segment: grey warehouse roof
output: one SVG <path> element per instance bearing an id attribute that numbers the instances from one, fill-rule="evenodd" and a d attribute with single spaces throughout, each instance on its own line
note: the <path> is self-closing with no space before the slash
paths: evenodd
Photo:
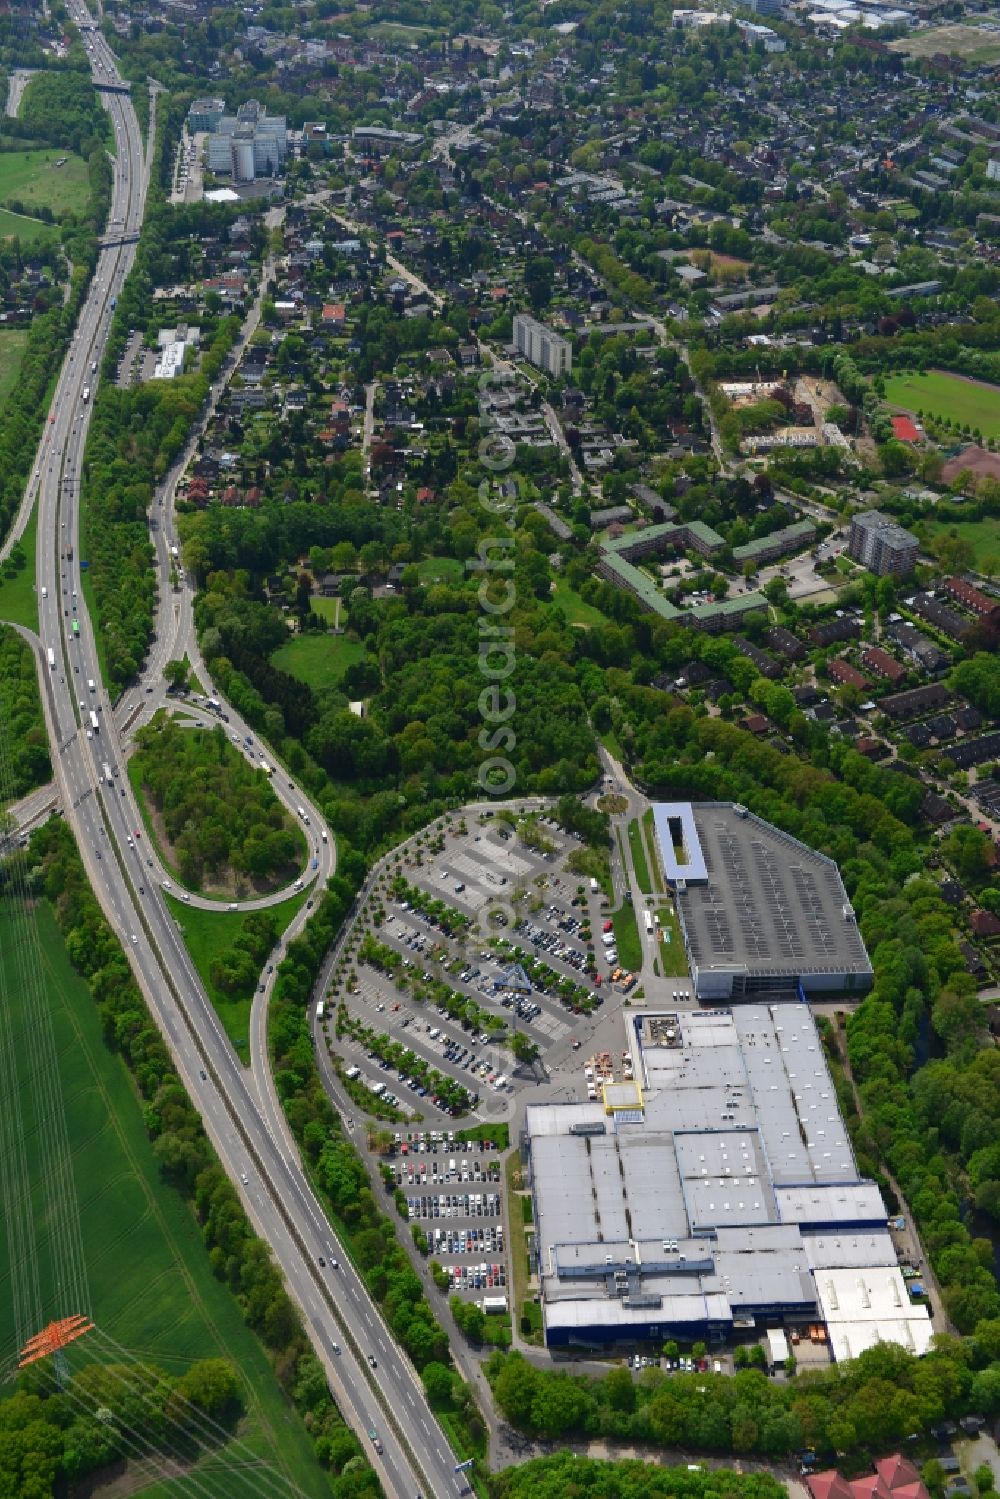
<path id="1" fill-rule="evenodd" d="M 677 904 L 692 965 L 701 971 L 734 970 L 757 976 L 786 976 L 793 980 L 807 974 L 871 975 L 871 966 L 836 865 L 827 858 L 733 803 L 694 803 L 689 809 L 707 876 L 705 883 L 678 886 Z M 672 847 L 665 850 L 655 807 L 653 813 L 666 873 L 674 859 Z M 690 866 L 697 864 L 685 832 L 685 849 Z M 664 814 L 677 815 L 673 806 L 667 806 Z"/>
<path id="2" fill-rule="evenodd" d="M 540 1273 L 548 1330 L 650 1324 L 725 1326 L 746 1315 L 810 1311 L 818 1302 L 815 1274 L 819 1269 L 895 1265 L 883 1201 L 875 1184 L 859 1177 L 812 1014 L 802 1002 L 745 1003 L 728 1010 L 633 1015 L 627 1020 L 643 1098 L 640 1113 L 605 1115 L 600 1104 L 539 1104 L 526 1108 Z"/>

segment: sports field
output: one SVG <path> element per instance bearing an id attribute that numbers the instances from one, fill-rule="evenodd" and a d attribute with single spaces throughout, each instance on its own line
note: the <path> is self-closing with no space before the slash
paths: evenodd
<path id="1" fill-rule="evenodd" d="M 29 214 L 47 206 L 56 217 L 82 212 L 86 207 L 89 194 L 89 177 L 87 164 L 82 157 L 73 153 L 47 148 L 46 149 L 0 153 L 0 204 L 6 204 L 13 200 L 19 201 Z"/>
<path id="2" fill-rule="evenodd" d="M 27 1007 L 11 953 L 34 925 L 58 1060 L 58 1084 L 65 1110 L 94 1319 L 101 1331 L 133 1353 L 154 1361 L 169 1372 L 180 1372 L 194 1359 L 221 1356 L 231 1361 L 241 1379 L 247 1414 L 239 1435 L 258 1454 L 297 1482 L 310 1495 L 329 1494 L 329 1485 L 314 1458 L 306 1433 L 279 1389 L 259 1343 L 244 1325 L 235 1300 L 213 1273 L 196 1221 L 181 1197 L 163 1182 L 125 1064 L 105 1048 L 98 1014 L 86 986 L 73 971 L 49 906 L 41 903 L 31 915 L 0 900 L 0 960 L 6 1000 L 4 1020 L 17 1073 L 29 1177 L 38 1184 L 45 1162 L 28 1085 Z M 5 1220 L 0 1213 L 0 1346 L 6 1354 L 15 1345 Z M 245 1472 L 212 1462 L 211 1492 L 232 1499 L 247 1493 Z M 36 1200 L 36 1227 L 41 1287 L 51 1286 L 51 1225 L 39 1220 L 42 1204 Z M 12 1101 L 3 1099 L 9 1121 Z"/>
<path id="3" fill-rule="evenodd" d="M 911 373 L 893 375 L 885 378 L 885 399 L 888 404 L 912 413 L 922 411 L 925 416 L 944 418 L 979 429 L 985 437 L 1000 437 L 1000 387 L 967 379 L 941 371 L 932 370 L 925 374 Z"/>

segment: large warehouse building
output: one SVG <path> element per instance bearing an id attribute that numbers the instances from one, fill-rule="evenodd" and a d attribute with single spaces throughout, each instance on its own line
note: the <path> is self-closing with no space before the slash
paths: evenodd
<path id="1" fill-rule="evenodd" d="M 859 1176 L 812 1015 L 804 1002 L 746 1003 L 730 1010 L 630 1015 L 627 1026 L 634 1081 L 607 1084 L 599 1102 L 528 1106 L 524 1133 L 534 1202 L 535 1243 L 547 1344 L 597 1346 L 653 1338 L 703 1339 L 716 1346 L 753 1327 L 825 1324 L 833 1356 L 850 1358 L 878 1341 L 896 1341 L 921 1354 L 933 1333 L 927 1308 L 912 1303 L 887 1226 L 886 1209 L 875 1184 Z"/>
<path id="2" fill-rule="evenodd" d="M 652 806 L 658 853 L 667 884 L 673 892 L 697 998 L 714 1002 L 761 994 L 863 993 L 871 985 L 871 966 L 836 864 L 734 803 L 663 803 Z"/>

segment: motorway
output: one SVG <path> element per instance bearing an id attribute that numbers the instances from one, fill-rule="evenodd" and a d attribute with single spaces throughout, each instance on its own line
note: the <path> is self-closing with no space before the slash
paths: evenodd
<path id="1" fill-rule="evenodd" d="M 269 1243 L 345 1418 L 359 1436 L 388 1496 L 405 1499 L 421 1493 L 441 1498 L 463 1492 L 465 1482 L 412 1368 L 394 1344 L 366 1290 L 335 1239 L 284 1130 L 275 1128 L 271 1095 L 268 1127 L 255 1086 L 232 1051 L 157 886 L 138 894 L 148 857 L 128 842 L 139 822 L 110 703 L 101 685 L 94 633 L 82 591 L 79 550 L 79 483 L 91 403 L 84 393 L 95 386 L 112 318 L 111 299 L 118 296 L 134 256 L 134 238 L 141 226 L 149 172 L 134 111 L 109 49 L 81 0 L 70 0 L 70 14 L 85 36 L 94 75 L 114 124 L 116 149 L 111 225 L 51 406 L 30 487 L 38 503 L 37 583 L 43 700 L 58 793 L 96 895 L 124 950 L 220 1158 L 243 1199 L 256 1231 Z"/>

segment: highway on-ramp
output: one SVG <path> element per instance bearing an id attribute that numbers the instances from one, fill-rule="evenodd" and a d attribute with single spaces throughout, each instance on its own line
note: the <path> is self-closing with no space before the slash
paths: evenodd
<path id="1" fill-rule="evenodd" d="M 138 817 L 110 704 L 101 685 L 94 633 L 83 595 L 79 551 L 79 483 L 91 401 L 112 318 L 111 299 L 118 296 L 132 260 L 148 183 L 137 119 L 110 50 L 80 0 L 70 0 L 71 16 L 83 32 L 94 73 L 115 127 L 116 149 L 111 224 L 48 417 L 33 476 L 38 508 L 37 583 L 45 708 L 56 787 L 95 892 L 124 949 L 223 1164 L 238 1186 L 255 1228 L 272 1248 L 344 1415 L 362 1440 L 387 1494 L 405 1499 L 421 1494 L 440 1499 L 463 1492 L 464 1480 L 412 1367 L 395 1345 L 373 1301 L 334 1237 L 284 1129 L 269 1129 L 257 1095 L 219 1023 L 159 889 L 145 882 L 146 854 L 133 840 Z"/>

